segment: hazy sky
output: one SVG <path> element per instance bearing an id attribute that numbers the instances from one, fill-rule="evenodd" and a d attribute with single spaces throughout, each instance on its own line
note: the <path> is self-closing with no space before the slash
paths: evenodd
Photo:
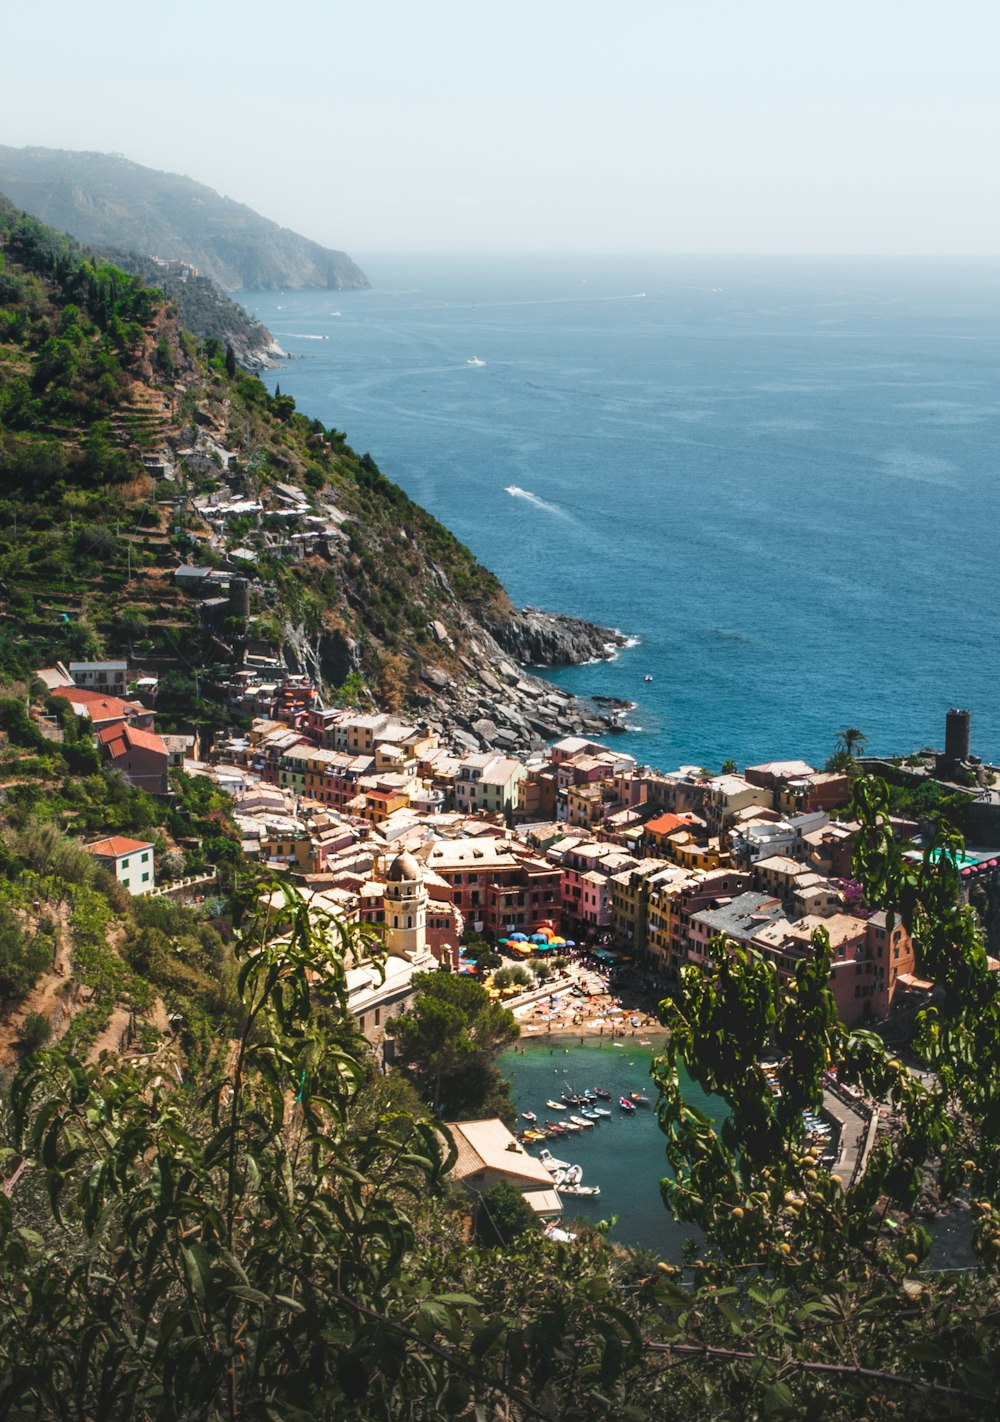
<path id="1" fill-rule="evenodd" d="M 509 0 L 493 6 L 472 0 L 268 0 L 177 0 L 154 6 L 139 0 L 50 0 L 49 4 L 4 7 L 0 143 L 118 151 L 137 162 L 189 175 L 320 241 L 355 252 L 423 247 L 703 252 L 1000 253 L 1000 186 L 998 182 L 1000 7 L 997 0 L 841 0 L 837 5 L 808 0 Z"/>

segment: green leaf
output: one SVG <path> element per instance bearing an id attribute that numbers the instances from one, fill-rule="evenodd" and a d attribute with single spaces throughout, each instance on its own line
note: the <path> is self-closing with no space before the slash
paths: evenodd
<path id="1" fill-rule="evenodd" d="M 495 1319 L 478 1332 L 472 1340 L 471 1350 L 474 1357 L 481 1358 L 488 1352 L 505 1331 L 507 1325 L 503 1319 Z"/>
<path id="2" fill-rule="evenodd" d="M 775 1417 L 794 1416 L 797 1410 L 791 1390 L 784 1382 L 776 1381 L 768 1385 L 764 1391 L 762 1399 L 762 1410 L 764 1415 Z"/>

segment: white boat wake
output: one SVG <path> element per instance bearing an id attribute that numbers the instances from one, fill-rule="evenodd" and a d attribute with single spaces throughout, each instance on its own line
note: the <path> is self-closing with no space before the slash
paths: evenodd
<path id="1" fill-rule="evenodd" d="M 562 518 L 570 518 L 569 514 L 557 505 L 548 502 L 530 491 L 525 490 L 515 485 L 505 486 L 505 491 L 512 496 L 523 499 L 536 507 Z"/>

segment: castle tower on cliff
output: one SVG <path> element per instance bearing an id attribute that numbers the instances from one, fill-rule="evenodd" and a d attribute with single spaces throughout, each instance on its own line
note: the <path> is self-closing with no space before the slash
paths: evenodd
<path id="1" fill-rule="evenodd" d="M 414 962 L 428 955 L 426 924 L 428 895 L 420 865 L 412 854 L 403 851 L 394 859 L 388 871 L 384 897 L 386 930 L 385 943 L 388 952 Z"/>

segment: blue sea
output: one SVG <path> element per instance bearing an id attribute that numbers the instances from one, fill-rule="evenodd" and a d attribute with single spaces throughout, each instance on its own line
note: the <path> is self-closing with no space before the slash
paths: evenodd
<path id="1" fill-rule="evenodd" d="M 554 678 L 578 693 L 618 696 L 636 703 L 619 746 L 655 767 L 799 757 L 822 763 L 846 723 L 862 728 L 871 750 L 888 754 L 942 742 L 945 709 L 960 704 L 973 712 L 973 750 L 989 759 L 999 756 L 997 492 L 1000 419 L 1000 261 L 355 254 L 374 285 L 369 292 L 244 293 L 241 298 L 295 358 L 268 376 L 307 413 L 335 426 L 453 530 L 502 579 L 515 601 L 592 618 L 638 639 L 612 662 L 558 671 Z"/>

